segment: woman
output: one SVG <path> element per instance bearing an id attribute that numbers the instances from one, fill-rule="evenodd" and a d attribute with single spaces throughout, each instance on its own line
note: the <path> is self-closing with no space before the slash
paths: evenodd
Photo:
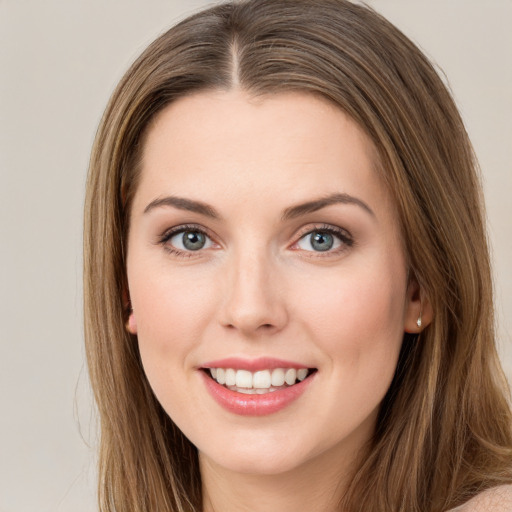
<path id="1" fill-rule="evenodd" d="M 133 65 L 117 88 L 102 120 L 91 160 L 85 214 L 85 326 L 90 374 L 101 418 L 100 505 L 102 511 L 174 510 L 179 511 L 252 510 L 390 511 L 512 510 L 512 440 L 510 411 L 494 343 L 491 280 L 476 165 L 462 121 L 446 88 L 422 53 L 394 27 L 370 9 L 341 0 L 254 0 L 223 4 L 189 18 L 156 40 Z"/>

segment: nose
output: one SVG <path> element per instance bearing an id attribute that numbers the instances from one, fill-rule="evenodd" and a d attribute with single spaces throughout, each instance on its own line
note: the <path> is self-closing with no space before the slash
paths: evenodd
<path id="1" fill-rule="evenodd" d="M 220 320 L 223 326 L 236 330 L 247 337 L 254 337 L 264 333 L 271 334 L 281 331 L 288 322 L 288 318 L 282 277 L 269 257 L 264 254 L 253 255 L 238 255 L 231 260 L 228 265 L 225 294 L 221 309 Z"/>

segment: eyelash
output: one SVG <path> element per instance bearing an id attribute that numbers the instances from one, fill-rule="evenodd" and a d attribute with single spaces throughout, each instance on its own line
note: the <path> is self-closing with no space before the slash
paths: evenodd
<path id="1" fill-rule="evenodd" d="M 175 236 L 181 233 L 188 232 L 193 232 L 200 233 L 211 240 L 212 238 L 205 229 L 197 225 L 190 224 L 192 225 L 182 225 L 171 228 L 164 232 L 159 239 L 158 243 L 162 245 L 167 252 L 173 255 L 181 257 L 188 258 L 196 256 L 199 251 L 183 251 L 172 246 L 168 242 Z"/>
<path id="2" fill-rule="evenodd" d="M 295 246 L 308 235 L 315 233 L 320 233 L 329 234 L 337 238 L 341 243 L 341 247 L 334 250 L 329 250 L 324 253 L 320 251 L 303 251 L 313 253 L 317 257 L 327 257 L 341 253 L 354 245 L 354 241 L 350 233 L 344 229 L 329 225 L 323 224 L 310 227 L 302 232 L 291 246 Z M 177 226 L 167 230 L 159 238 L 158 243 L 163 246 L 166 251 L 171 254 L 180 257 L 188 258 L 196 256 L 202 251 L 183 251 L 172 246 L 168 243 L 174 236 L 188 231 L 199 233 L 213 241 L 213 237 L 208 234 L 207 230 L 197 225 L 190 224 Z"/>
<path id="3" fill-rule="evenodd" d="M 330 225 L 324 224 L 312 226 L 314 228 L 308 228 L 301 234 L 299 236 L 297 240 L 293 245 L 296 245 L 307 236 L 316 233 L 329 234 L 339 239 L 342 245 L 340 248 L 334 250 L 330 250 L 323 253 L 320 251 L 307 251 L 310 252 L 314 252 L 317 257 L 327 257 L 330 255 L 337 254 L 353 246 L 354 242 L 353 238 L 347 230 Z"/>

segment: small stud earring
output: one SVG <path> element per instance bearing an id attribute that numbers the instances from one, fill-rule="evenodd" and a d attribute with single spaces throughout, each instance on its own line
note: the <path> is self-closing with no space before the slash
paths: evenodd
<path id="1" fill-rule="evenodd" d="M 416 323 L 417 323 L 418 328 L 421 328 L 422 325 L 421 312 L 418 318 Z"/>

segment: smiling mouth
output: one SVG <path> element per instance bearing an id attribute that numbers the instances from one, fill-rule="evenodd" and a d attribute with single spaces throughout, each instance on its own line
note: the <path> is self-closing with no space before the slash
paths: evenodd
<path id="1" fill-rule="evenodd" d="M 236 370 L 232 368 L 204 368 L 205 373 L 216 382 L 229 390 L 244 394 L 256 394 L 261 395 L 289 388 L 305 380 L 318 370 L 314 368 L 277 368 L 253 372 L 246 370 Z"/>

